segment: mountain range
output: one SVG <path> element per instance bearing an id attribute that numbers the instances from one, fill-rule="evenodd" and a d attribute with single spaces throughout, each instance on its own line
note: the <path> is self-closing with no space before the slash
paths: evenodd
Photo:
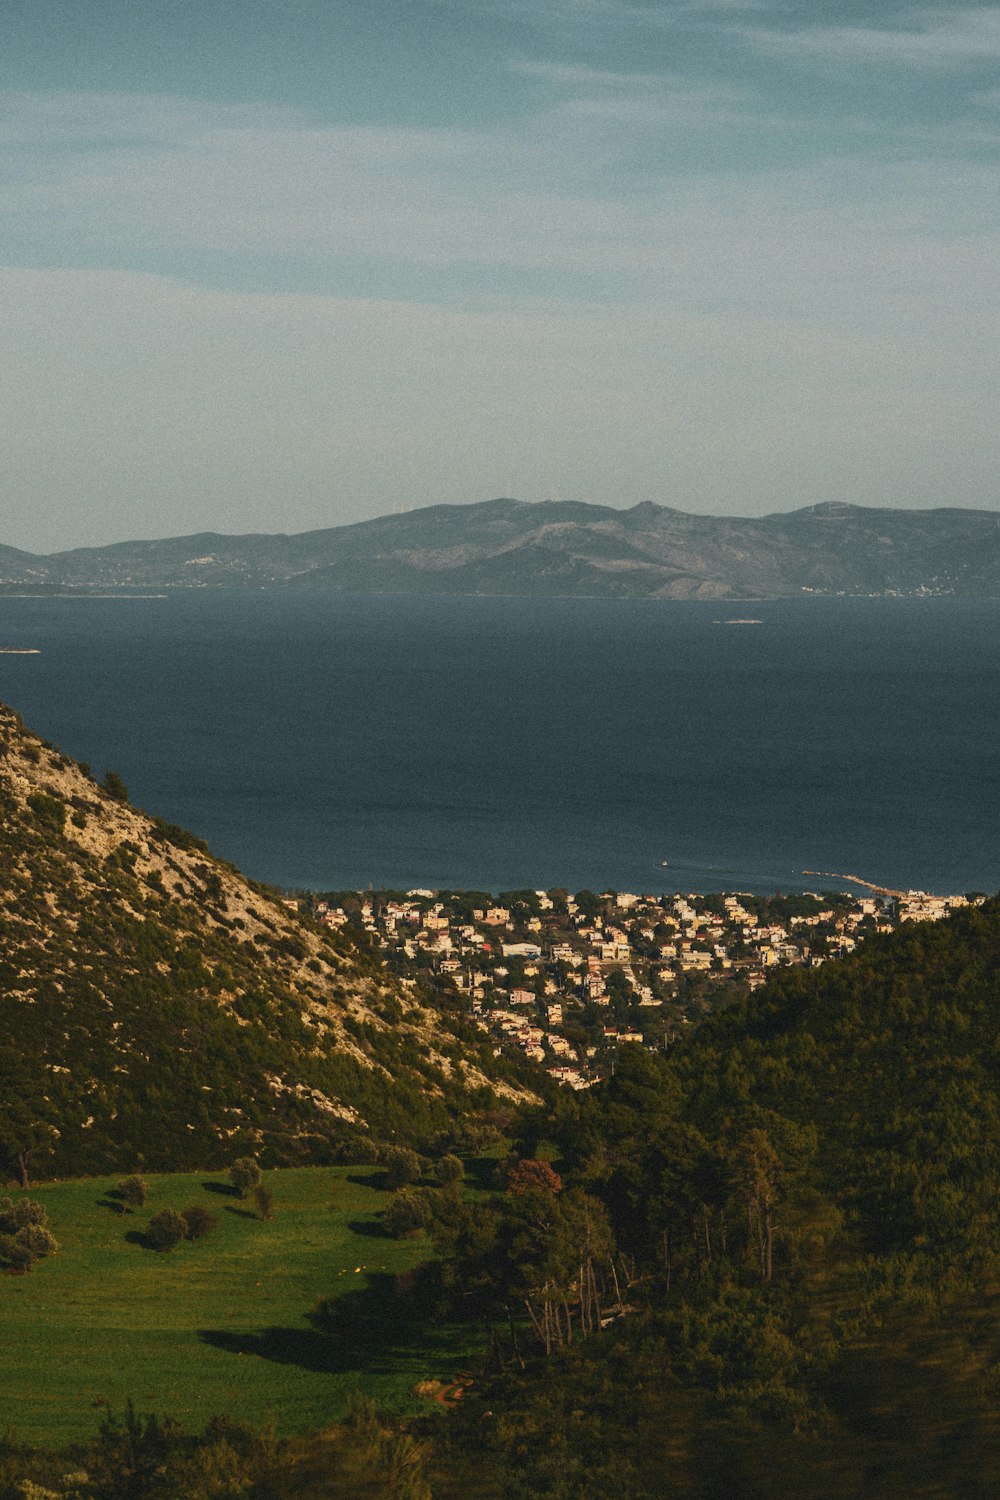
<path id="1" fill-rule="evenodd" d="M 204 533 L 37 555 L 0 545 L 0 592 L 212 587 L 313 589 L 349 593 L 554 596 L 737 600 L 822 594 L 1000 596 L 1000 513 L 985 510 L 869 508 L 831 502 L 757 518 L 697 515 L 647 502 L 624 510 L 578 502 L 495 500 L 465 505 L 438 505 L 353 524 L 289 535 Z"/>

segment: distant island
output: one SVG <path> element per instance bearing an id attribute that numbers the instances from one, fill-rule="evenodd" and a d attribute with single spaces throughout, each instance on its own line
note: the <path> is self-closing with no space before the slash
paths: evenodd
<path id="1" fill-rule="evenodd" d="M 647 502 L 625 510 L 579 502 L 527 502 L 498 499 L 469 505 L 438 505 L 349 525 L 290 535 L 224 535 L 213 533 L 79 549 L 42 556 L 0 545 L 0 591 L 11 593 L 232 587 L 388 594 L 742 600 L 822 595 L 999 597 L 1000 593 L 1000 513 L 984 510 L 870 508 L 830 502 L 757 518 L 697 515 Z"/>

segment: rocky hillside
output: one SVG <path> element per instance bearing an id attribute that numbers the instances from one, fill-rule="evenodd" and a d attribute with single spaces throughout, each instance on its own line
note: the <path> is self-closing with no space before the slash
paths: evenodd
<path id="1" fill-rule="evenodd" d="M 14 712 L 0 704 L 0 1169 L 14 1176 L 71 1174 L 129 1167 L 209 1167 L 251 1150 L 274 1162 L 321 1160 L 393 1139 L 426 1148 L 459 1142 L 522 1090 L 458 1012 L 443 1013 L 416 983 L 389 978 L 379 959 L 349 937 L 336 936 L 285 907 L 277 894 L 250 884 L 190 834 L 131 808 L 113 775 L 99 787 L 87 771 L 29 732 Z"/>
<path id="2" fill-rule="evenodd" d="M 804 593 L 1000 595 L 1000 515 L 993 511 L 877 509 L 829 503 L 760 518 L 701 517 L 647 502 L 627 510 L 570 502 L 532 504 L 502 499 L 471 505 L 435 506 L 357 524 L 287 536 L 212 534 L 78 550 L 40 557 L 0 546 L 0 589 L 19 590 L 240 586 L 306 588 L 345 592 L 734 599 L 796 596 Z"/>

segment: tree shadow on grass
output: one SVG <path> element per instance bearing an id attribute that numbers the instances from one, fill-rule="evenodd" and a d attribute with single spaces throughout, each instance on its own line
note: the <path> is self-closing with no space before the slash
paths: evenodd
<path id="1" fill-rule="evenodd" d="M 228 1197 L 239 1197 L 239 1191 L 234 1185 L 213 1180 L 211 1181 L 202 1181 L 201 1186 L 205 1191 Z"/>
<path id="2" fill-rule="evenodd" d="M 229 1214 L 252 1220 L 259 1220 L 259 1213 L 248 1209 L 236 1207 L 232 1205 L 226 1205 L 224 1211 Z"/>
<path id="3" fill-rule="evenodd" d="M 495 1186 L 495 1179 L 497 1171 L 501 1164 L 498 1160 L 488 1157 L 466 1158 L 464 1163 L 467 1178 L 471 1180 L 480 1189 L 488 1189 Z"/>
<path id="4" fill-rule="evenodd" d="M 347 1181 L 353 1184 L 377 1190 L 385 1189 L 387 1185 L 386 1180 L 388 1174 L 384 1168 L 376 1168 L 373 1172 L 362 1174 L 355 1173 L 348 1176 Z"/>
<path id="5" fill-rule="evenodd" d="M 450 1362 L 455 1356 L 454 1332 L 438 1324 L 419 1320 L 394 1292 L 392 1276 L 377 1274 L 369 1276 L 367 1285 L 321 1302 L 307 1317 L 310 1327 L 270 1327 L 257 1332 L 221 1330 L 201 1330 L 198 1337 L 210 1346 L 239 1356 L 254 1356 L 319 1373 L 342 1374 L 353 1372 L 422 1374 L 430 1364 Z"/>
<path id="6" fill-rule="evenodd" d="M 382 1239 L 386 1237 L 380 1223 L 370 1220 L 349 1220 L 347 1227 L 353 1234 L 364 1237 L 372 1237 Z"/>
<path id="7" fill-rule="evenodd" d="M 123 1216 L 126 1212 L 126 1206 L 120 1193 L 116 1190 L 112 1190 L 97 1200 L 98 1206 L 107 1208 L 117 1216 Z"/>
<path id="8" fill-rule="evenodd" d="M 147 1234 L 138 1229 L 134 1229 L 127 1232 L 124 1236 L 125 1241 L 130 1244 L 135 1245 L 143 1249 L 153 1251 L 155 1248 L 152 1241 Z"/>

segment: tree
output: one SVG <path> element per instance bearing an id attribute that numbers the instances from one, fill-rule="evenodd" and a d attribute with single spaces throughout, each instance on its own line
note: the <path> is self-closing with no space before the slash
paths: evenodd
<path id="1" fill-rule="evenodd" d="M 262 1183 L 258 1183 L 252 1191 L 260 1219 L 266 1221 L 272 1217 L 273 1209 L 273 1193 Z"/>
<path id="2" fill-rule="evenodd" d="M 153 1248 L 159 1251 L 168 1251 L 185 1238 L 187 1229 L 185 1220 L 180 1213 L 171 1209 L 162 1209 L 150 1220 L 147 1230 L 147 1236 Z"/>
<path id="3" fill-rule="evenodd" d="M 164 1477 L 168 1461 L 179 1445 L 183 1430 L 174 1420 L 149 1414 L 138 1414 L 130 1400 L 122 1419 L 110 1413 L 102 1421 L 93 1460 L 93 1478 L 96 1482 L 95 1493 L 113 1500 L 142 1500 L 164 1492 Z"/>
<path id="4" fill-rule="evenodd" d="M 735 1160 L 735 1174 L 739 1192 L 745 1208 L 751 1253 L 755 1251 L 762 1282 L 771 1282 L 773 1270 L 774 1209 L 781 1166 L 779 1159 L 766 1133 L 759 1128 L 748 1130 L 737 1149 Z"/>
<path id="5" fill-rule="evenodd" d="M 576 1188 L 558 1196 L 548 1189 L 532 1188 L 508 1200 L 507 1223 L 502 1233 L 506 1262 L 505 1274 L 510 1293 L 519 1296 L 546 1353 L 572 1341 L 574 1316 L 579 1334 L 587 1334 L 600 1326 L 602 1302 L 621 1301 L 613 1262 L 614 1240 L 607 1213 L 600 1201 Z M 615 1298 L 610 1297 L 603 1272 L 608 1267 L 615 1284 Z"/>
<path id="6" fill-rule="evenodd" d="M 105 793 L 114 800 L 121 803 L 128 803 L 128 790 L 120 775 L 112 770 L 106 770 L 101 786 Z"/>
<path id="7" fill-rule="evenodd" d="M 534 1159 L 523 1159 L 513 1163 L 504 1173 L 506 1192 L 518 1196 L 531 1192 L 540 1191 L 554 1195 L 562 1190 L 562 1180 L 548 1162 Z"/>
<path id="8" fill-rule="evenodd" d="M 429 1208 L 425 1193 L 411 1189 L 404 1188 L 394 1193 L 381 1217 L 382 1227 L 387 1236 L 397 1239 L 406 1238 L 418 1233 L 426 1227 L 429 1220 Z"/>
<path id="9" fill-rule="evenodd" d="M 385 1186 L 394 1189 L 416 1182 L 421 1176 L 421 1163 L 418 1154 L 410 1148 L 399 1146 L 389 1146 L 382 1153 L 382 1162 L 386 1169 Z"/>
<path id="10" fill-rule="evenodd" d="M 581 915 L 592 920 L 602 911 L 604 904 L 601 898 L 592 891 L 586 889 L 577 892 L 574 899 L 578 910 Z"/>
<path id="11" fill-rule="evenodd" d="M 119 1181 L 118 1188 L 118 1194 L 121 1201 L 130 1211 L 144 1206 L 148 1193 L 148 1186 L 142 1177 L 137 1174 L 132 1174 Z"/>
<path id="12" fill-rule="evenodd" d="M 43 1118 L 42 1110 L 47 1104 L 52 1085 L 51 1078 L 43 1074 L 41 1067 L 20 1056 L 11 1048 L 0 1048 L 0 1172 L 12 1175 L 22 1189 L 30 1188 L 30 1172 L 34 1161 L 52 1149 L 60 1134 L 56 1127 Z"/>
<path id="13" fill-rule="evenodd" d="M 184 1221 L 186 1238 L 191 1241 L 205 1237 L 217 1224 L 217 1218 L 211 1211 L 202 1205 L 195 1205 L 181 1210 L 181 1217 Z"/>
<path id="14" fill-rule="evenodd" d="M 238 1192 L 240 1197 L 244 1199 L 257 1187 L 261 1184 L 263 1176 L 262 1169 L 254 1157 L 243 1157 L 235 1160 L 228 1169 L 231 1182 Z"/>
<path id="15" fill-rule="evenodd" d="M 439 1159 L 434 1168 L 434 1178 L 440 1186 L 447 1186 L 462 1181 L 464 1177 L 464 1167 L 462 1161 L 456 1156 L 448 1154 Z"/>

